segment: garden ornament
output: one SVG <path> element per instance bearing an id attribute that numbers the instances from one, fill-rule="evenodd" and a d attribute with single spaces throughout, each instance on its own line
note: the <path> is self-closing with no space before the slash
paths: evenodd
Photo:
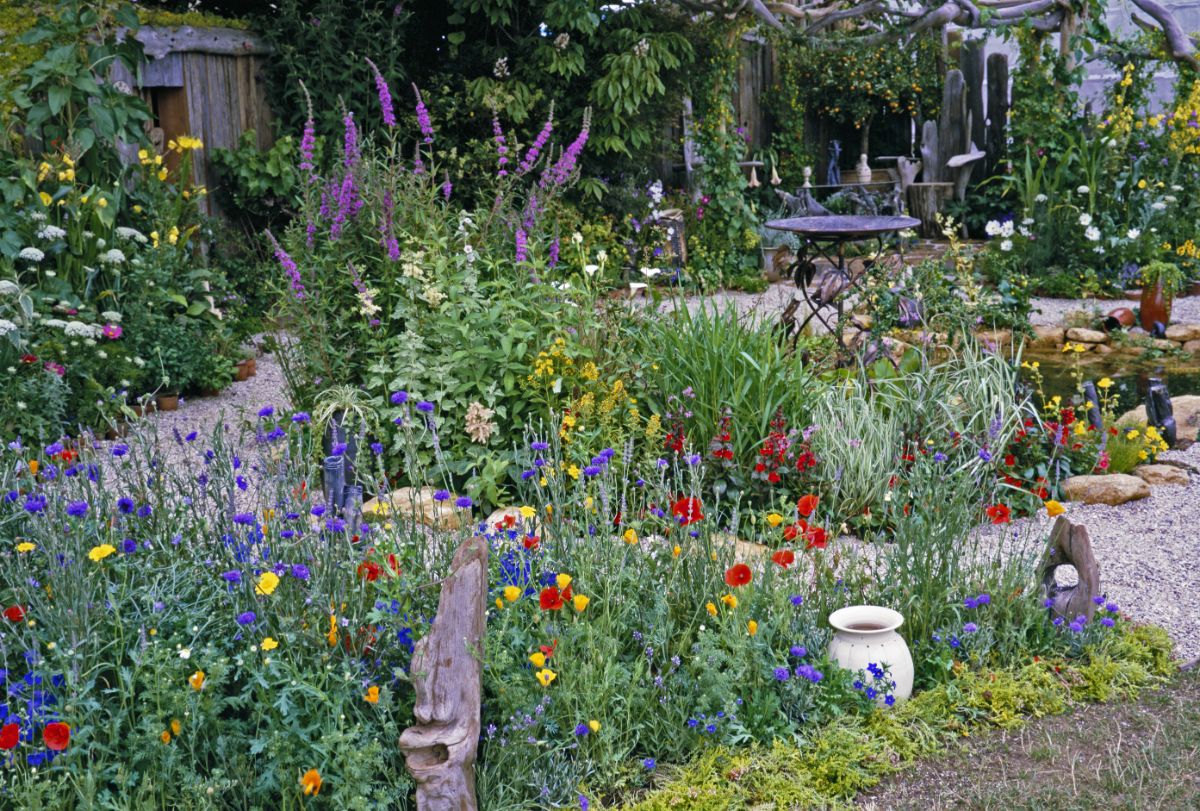
<path id="1" fill-rule="evenodd" d="M 841 152 L 841 143 L 837 140 L 831 140 L 829 147 L 830 159 L 827 171 L 827 184 L 831 186 L 837 186 L 841 184 L 841 177 L 839 164 Z"/>
<path id="2" fill-rule="evenodd" d="M 856 174 L 858 183 L 863 184 L 869 184 L 872 180 L 872 171 L 868 163 L 868 157 L 865 153 L 860 155 L 859 161 L 856 167 Z"/>
<path id="3" fill-rule="evenodd" d="M 1072 523 L 1065 515 L 1060 515 L 1052 528 L 1047 549 L 1040 566 L 1043 591 L 1052 614 L 1066 622 L 1074 622 L 1080 615 L 1091 621 L 1096 609 L 1094 598 L 1100 596 L 1100 580 L 1099 567 L 1092 550 L 1086 526 Z M 1064 565 L 1072 566 L 1076 570 L 1078 581 L 1072 586 L 1060 586 L 1055 577 L 1056 568 Z"/>
<path id="4" fill-rule="evenodd" d="M 417 784 L 416 793 L 418 811 L 476 811 L 475 763 L 480 731 L 483 647 L 486 623 L 488 542 L 480 536 L 465 540 L 454 555 L 449 574 L 443 582 L 432 630 L 416 643 L 410 669 L 415 695 L 414 716 L 416 723 L 403 731 L 398 744 L 405 755 L 407 767 Z"/>
<path id="5" fill-rule="evenodd" d="M 811 166 L 805 166 L 802 170 L 803 181 L 802 188 L 807 189 L 812 187 L 811 181 L 812 171 L 813 171 Z"/>
<path id="6" fill-rule="evenodd" d="M 822 216 L 832 214 L 829 210 L 820 205 L 813 197 L 808 188 L 801 188 L 796 196 L 780 189 L 775 189 L 775 193 L 779 196 L 785 207 L 788 217 Z"/>
<path id="7" fill-rule="evenodd" d="M 1173 413 L 1173 407 L 1166 384 L 1159 378 L 1150 378 L 1146 404 L 1147 422 L 1159 429 L 1163 439 L 1169 447 L 1175 447 L 1177 436 L 1177 428 Z"/>
<path id="8" fill-rule="evenodd" d="M 345 486 L 345 458 L 341 455 L 325 456 L 323 467 L 323 488 L 326 505 L 334 512 L 340 510 L 344 500 Z"/>
<path id="9" fill-rule="evenodd" d="M 1100 399 L 1094 382 L 1089 380 L 1083 384 L 1083 391 L 1085 402 L 1091 404 L 1087 411 L 1088 423 L 1090 427 L 1099 432 L 1103 432 L 1103 425 L 1100 407 Z"/>
<path id="10" fill-rule="evenodd" d="M 1149 334 L 1151 338 L 1160 339 L 1165 338 L 1166 324 L 1161 321 L 1155 321 L 1150 329 Z"/>
<path id="11" fill-rule="evenodd" d="M 1135 316 L 1132 310 L 1124 307 L 1114 309 L 1107 314 L 1103 322 L 1103 326 L 1106 331 L 1110 332 L 1120 329 L 1128 329 L 1134 326 L 1136 322 Z"/>

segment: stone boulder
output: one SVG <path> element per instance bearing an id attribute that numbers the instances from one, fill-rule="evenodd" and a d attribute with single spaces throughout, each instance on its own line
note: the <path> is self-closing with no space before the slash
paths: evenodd
<path id="1" fill-rule="evenodd" d="M 1170 340 L 1177 342 L 1188 342 L 1200 339 L 1200 324 L 1174 324 L 1166 328 L 1165 337 Z"/>
<path id="2" fill-rule="evenodd" d="M 1162 464 L 1147 464 L 1139 466 L 1133 470 L 1133 474 L 1151 486 L 1162 486 L 1166 485 L 1177 486 L 1185 486 L 1189 484 L 1189 477 L 1186 471 L 1175 466 Z"/>
<path id="3" fill-rule="evenodd" d="M 1200 429 L 1200 395 L 1182 395 L 1171 398 L 1172 408 L 1177 430 L 1177 438 L 1194 442 L 1197 438 L 1198 429 Z M 1146 411 L 1144 404 L 1121 416 L 1117 423 L 1120 426 L 1147 422 Z"/>
<path id="4" fill-rule="evenodd" d="M 1091 504 L 1105 504 L 1113 506 L 1134 500 L 1145 498 L 1151 495 L 1149 485 L 1142 479 L 1128 474 L 1110 474 L 1108 475 L 1084 475 L 1068 478 L 1062 482 L 1062 491 L 1066 500 Z"/>
<path id="5" fill-rule="evenodd" d="M 489 515 L 484 523 L 489 533 L 495 531 L 498 525 L 504 525 L 509 518 L 513 519 L 511 523 L 514 528 L 521 528 L 524 524 L 524 520 L 521 515 L 519 508 L 514 506 L 497 508 Z"/>
<path id="6" fill-rule="evenodd" d="M 1027 342 L 1028 347 L 1042 349 L 1057 349 L 1065 342 L 1065 328 L 1040 325 L 1034 325 L 1032 329 L 1035 336 Z"/>
<path id="7" fill-rule="evenodd" d="M 362 511 L 365 518 L 382 519 L 392 517 L 410 520 L 438 530 L 458 530 L 469 524 L 472 519 L 471 509 L 455 507 L 453 494 L 449 499 L 439 502 L 434 497 L 436 490 L 430 487 L 419 488 L 405 487 L 394 491 L 385 499 L 373 498 L 364 503 Z"/>
<path id="8" fill-rule="evenodd" d="M 1107 333 L 1096 330 L 1081 328 L 1071 328 L 1066 331 L 1066 338 L 1068 341 L 1091 344 L 1106 343 L 1108 339 Z"/>

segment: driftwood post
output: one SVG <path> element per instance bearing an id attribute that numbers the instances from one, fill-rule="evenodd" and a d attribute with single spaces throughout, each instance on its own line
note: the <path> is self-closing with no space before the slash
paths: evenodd
<path id="1" fill-rule="evenodd" d="M 436 616 L 430 633 L 416 644 L 411 669 L 416 696 L 414 711 L 417 724 L 403 731 L 399 745 L 405 755 L 407 768 L 417 782 L 416 797 L 419 811 L 473 811 L 477 808 L 474 767 L 480 730 L 483 643 L 486 624 L 488 546 L 482 537 L 474 537 L 464 542 L 455 553 L 449 576 L 443 583 Z"/>
<path id="2" fill-rule="evenodd" d="M 1006 151 L 1006 129 L 1009 106 L 1009 74 L 1007 56 L 1001 53 L 994 53 L 989 55 L 986 61 L 987 105 L 986 111 L 987 119 L 984 146 L 987 156 L 983 170 L 986 177 L 990 177 L 998 173 L 998 166 Z"/>
<path id="3" fill-rule="evenodd" d="M 1094 557 L 1086 527 L 1073 523 L 1064 516 L 1059 516 L 1052 529 L 1048 548 L 1041 565 L 1043 592 L 1051 601 L 1051 612 L 1069 622 L 1083 614 L 1090 622 L 1097 608 L 1092 599 L 1100 594 L 1100 580 L 1099 567 Z M 1077 570 L 1078 582 L 1071 586 L 1058 586 L 1055 577 L 1055 570 L 1061 565 L 1071 565 Z"/>

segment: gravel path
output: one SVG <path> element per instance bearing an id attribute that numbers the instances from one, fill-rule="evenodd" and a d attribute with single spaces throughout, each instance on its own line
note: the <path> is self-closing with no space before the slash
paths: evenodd
<path id="1" fill-rule="evenodd" d="M 1066 299 L 1037 297 L 1031 300 L 1033 311 L 1030 317 L 1031 324 L 1046 326 L 1063 326 L 1067 314 L 1074 312 L 1098 310 L 1101 314 L 1106 314 L 1113 309 L 1120 307 L 1135 308 L 1139 302 L 1128 299 Z M 1173 323 L 1200 323 L 1200 296 L 1183 296 L 1175 299 L 1172 306 L 1171 319 Z"/>

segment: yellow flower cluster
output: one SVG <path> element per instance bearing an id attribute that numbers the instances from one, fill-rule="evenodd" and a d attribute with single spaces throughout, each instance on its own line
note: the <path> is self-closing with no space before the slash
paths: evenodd
<path id="1" fill-rule="evenodd" d="M 1171 151 L 1178 157 L 1200 154 L 1200 127 L 1197 120 L 1200 115 L 1200 79 L 1196 79 L 1192 83 L 1187 97 L 1176 108 L 1167 120 L 1169 131 L 1168 141 Z"/>

